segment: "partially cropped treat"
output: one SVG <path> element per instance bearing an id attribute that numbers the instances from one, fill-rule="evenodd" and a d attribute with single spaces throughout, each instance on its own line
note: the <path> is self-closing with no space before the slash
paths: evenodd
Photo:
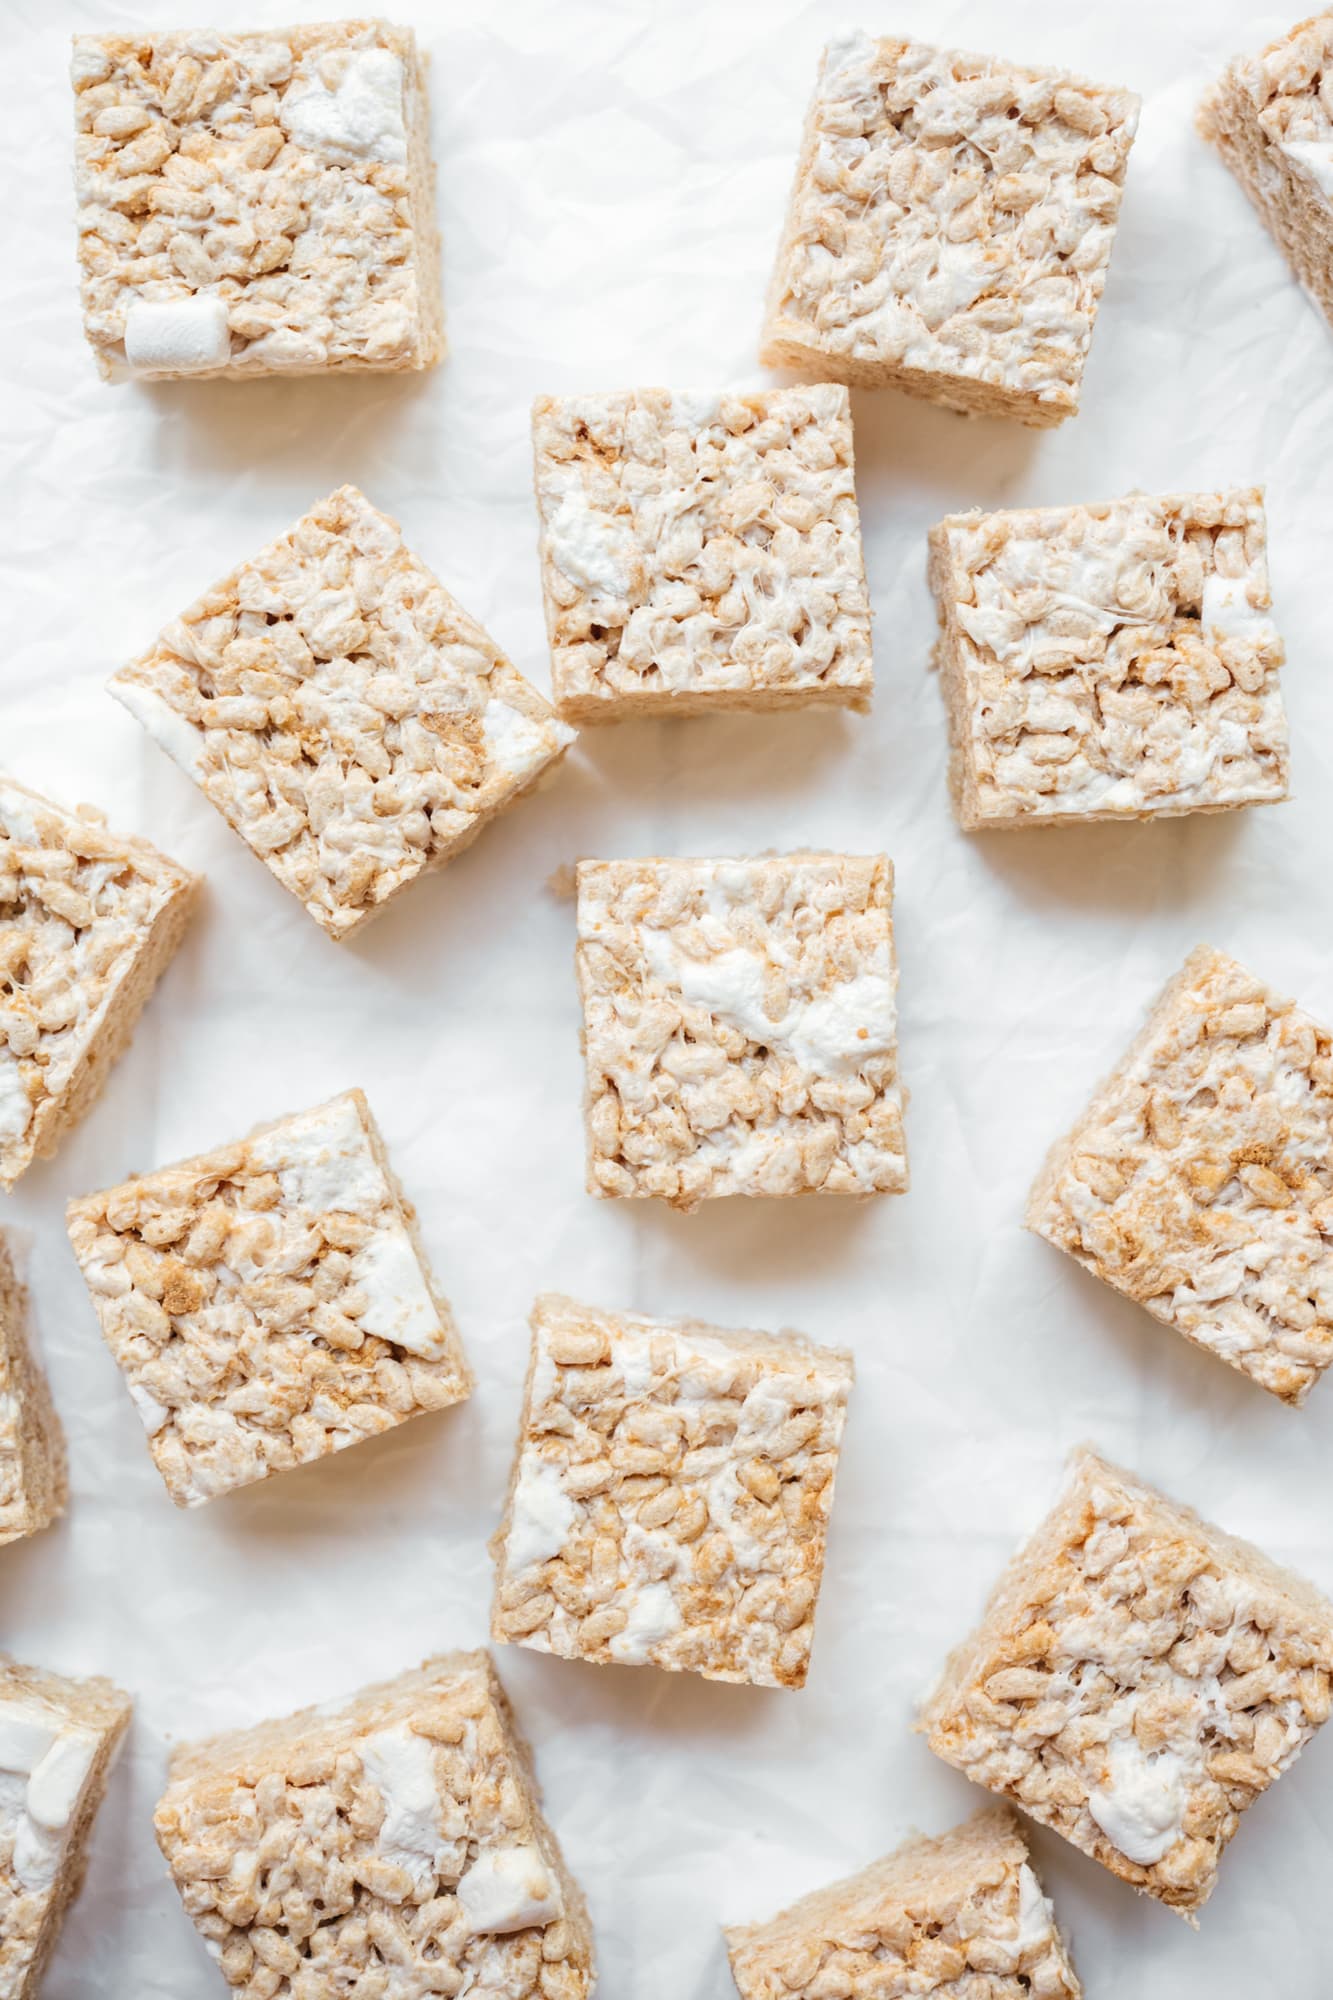
<path id="1" fill-rule="evenodd" d="M 67 1461 L 64 1435 L 52 1401 L 49 1383 L 30 1345 L 28 1299 L 4 1231 L 0 1229 L 0 1545 L 25 1537 L 46 1527 L 65 1511 L 68 1497 Z"/>
<path id="2" fill-rule="evenodd" d="M 947 2000 L 1078 2000 L 1082 1992 L 1047 1898 L 1029 1862 L 1027 1845 L 1015 1816 L 1005 1808 L 987 1808 L 939 1838 L 915 1837 L 856 1876 L 814 1892 L 767 1922 L 730 1927 L 725 1931 L 733 1976 L 742 2000 L 828 2000 L 831 1995 L 939 1997 Z"/>
<path id="3" fill-rule="evenodd" d="M 426 1411 L 446 1408 L 469 1395 L 472 1381 L 448 1304 L 438 1291 L 417 1237 L 415 1213 L 398 1186 L 364 1095 L 356 1089 L 313 1109 L 258 1128 L 247 1139 L 69 1204 L 69 1235 L 107 1341 L 144 1424 L 151 1453 L 174 1502 L 186 1507 L 358 1443 Z"/>
<path id="4" fill-rule="evenodd" d="M 1255 56 L 1236 58 L 1206 94 L 1198 112 L 1199 129 L 1234 174 L 1309 297 L 1326 318 L 1333 322 L 1333 81 L 1333 12 L 1327 11 L 1304 21 Z"/>
<path id="5" fill-rule="evenodd" d="M 1301 1403 L 1333 1357 L 1333 1035 L 1233 960 L 1200 947 L 1157 1000 L 1141 1033 L 1068 1135 L 1055 1145 L 1029 1198 L 1026 1225 L 1155 1316 L 1290 1404 Z"/>
<path id="6" fill-rule="evenodd" d="M 0 1188 L 8 1189 L 36 1158 L 48 1158 L 87 1112 L 131 1038 L 138 1016 L 184 935 L 199 880 L 142 839 L 108 832 L 102 816 L 86 806 L 72 812 L 0 774 Z"/>
<path id="7" fill-rule="evenodd" d="M 932 1750 L 978 1783 L 1008 1798 L 1128 1883 L 1193 1920 L 1215 1884 L 1219 1861 L 1245 1810 L 1285 1771 L 1329 1714 L 1333 1650 L 1333 1607 L 1307 1582 L 1084 1447 L 1074 1454 L 1058 1506 L 1003 1574 L 976 1633 L 954 1652 L 920 1716 Z"/>
<path id="8" fill-rule="evenodd" d="M 826 46 L 808 118 L 768 302 L 761 355 L 766 364 L 798 366 L 853 385 L 898 388 L 959 410 L 1049 427 L 1074 414 L 1111 251 L 1140 100 L 1073 76 L 896 38 L 848 31 Z"/>
<path id="9" fill-rule="evenodd" d="M 584 1015 L 590 1192 L 602 1196 L 659 1197 L 684 1210 L 709 1197 L 897 1193 L 908 1184 L 896 1035 L 896 969 L 891 914 L 894 872 L 887 858 L 797 853 L 730 860 L 585 861 L 578 866 L 578 976 Z"/>
<path id="10" fill-rule="evenodd" d="M 1279 801 L 1288 795 L 1289 740 L 1279 678 L 1285 652 L 1270 609 L 1263 494 L 1252 489 L 1213 494 L 1131 498 L 1103 504 L 951 516 L 931 531 L 929 572 L 942 630 L 936 656 L 949 718 L 952 792 L 958 819 L 967 831 L 1176 815 Z"/>
<path id="11" fill-rule="evenodd" d="M 205 28 L 73 37 L 79 251 L 85 331 L 103 376 L 166 378 L 424 369 L 442 358 L 444 343 L 425 70 L 412 31 L 375 20 L 350 20 L 246 34 Z"/>
<path id="12" fill-rule="evenodd" d="M 178 1749 L 155 1818 L 157 1837 L 184 1904 L 229 1987 L 257 2000 L 340 2000 L 353 1995 L 399 2000 L 472 1994 L 483 2000 L 588 2000 L 596 1984 L 591 1929 L 585 1905 L 542 1812 L 531 1757 L 485 1652 L 447 1654 L 351 1698 Z"/>
<path id="13" fill-rule="evenodd" d="M 763 1686 L 799 1687 L 806 1681 L 838 1459 L 853 1368 L 851 1354 L 814 1345 L 795 1333 L 776 1335 L 608 1312 L 547 1294 L 534 1310 L 532 1355 L 506 1512 L 491 1546 L 497 1569 L 492 1634 L 541 1651 L 603 1663 L 645 1664 Z"/>
<path id="14" fill-rule="evenodd" d="M 562 756 L 574 734 L 404 543 L 397 525 L 348 485 L 315 506 L 294 528 L 226 577 L 163 631 L 148 652 L 113 677 L 109 688 L 196 783 L 237 833 L 333 939 L 345 939 L 424 873 L 450 860 Z"/>
<path id="15" fill-rule="evenodd" d="M 840 386 L 680 396 L 660 389 L 537 400 L 533 414 L 536 492 L 541 523 L 542 575 L 556 706 L 570 722 L 616 721 L 646 715 L 691 715 L 726 709 L 778 710 L 830 703 L 864 710 L 871 692 L 870 614 L 855 493 L 849 398 Z"/>
<path id="16" fill-rule="evenodd" d="M 107 1679 L 69 1679 L 0 1654 L 0 1995 L 5 2000 L 35 2000 L 67 1910 L 82 1884 L 93 1821 L 105 1794 L 109 1774 L 130 1719 L 132 1701 Z"/>

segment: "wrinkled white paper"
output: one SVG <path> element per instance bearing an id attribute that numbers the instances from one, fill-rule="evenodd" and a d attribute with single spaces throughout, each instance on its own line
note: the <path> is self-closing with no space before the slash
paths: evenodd
<path id="1" fill-rule="evenodd" d="M 5 646 L 0 654 L 0 762 L 61 799 L 88 799 L 208 875 L 207 903 L 94 1115 L 0 1210 L 32 1232 L 36 1316 L 73 1456 L 73 1503 L 61 1526 L 0 1553 L 0 1644 L 59 1669 L 108 1672 L 139 1697 L 131 1744 L 97 1824 L 88 1879 L 46 1983 L 47 2000 L 202 2000 L 223 1990 L 165 1876 L 149 1824 L 171 1741 L 325 1699 L 486 1633 L 489 1535 L 501 1506 L 535 1292 L 556 1286 L 598 1302 L 805 1331 L 853 1347 L 858 1361 L 810 1685 L 795 1696 L 502 1651 L 500 1665 L 535 1749 L 551 1817 L 592 1902 L 606 2000 L 726 2000 L 721 1929 L 878 1856 L 914 1827 L 943 1831 L 980 1801 L 910 1733 L 911 1706 L 1050 1494 L 1064 1450 L 1084 1435 L 1331 1586 L 1330 1386 L 1295 1414 L 1137 1312 L 1018 1227 L 1035 1166 L 1191 946 L 1209 939 L 1333 1018 L 1333 714 L 1328 579 L 1333 559 L 1333 341 L 1191 121 L 1200 87 L 1227 57 L 1288 25 L 1271 7 L 908 0 L 864 22 L 1082 70 L 1147 100 L 1080 417 L 1053 435 L 957 418 L 887 393 L 853 398 L 879 684 L 873 717 L 730 718 L 590 732 L 552 784 L 348 947 L 327 940 L 101 686 L 181 606 L 340 481 L 358 482 L 527 673 L 546 684 L 527 415 L 536 392 L 755 379 L 756 327 L 819 45 L 848 9 L 834 0 L 485 0 L 395 5 L 431 48 L 451 359 L 428 378 L 104 387 L 81 340 L 75 295 L 66 34 L 224 16 L 254 26 L 331 12 L 323 0 L 3 0 L 9 248 L 2 315 Z M 585 1197 L 571 910 L 543 885 L 576 854 L 725 853 L 808 844 L 890 852 L 896 863 L 912 1193 L 873 1205 L 718 1203 L 689 1218 Z M 964 838 L 949 817 L 922 537 L 946 510 L 1267 481 L 1276 608 L 1287 641 L 1297 800 L 1285 807 L 1143 827 Z M 73 1264 L 60 1221 L 66 1198 L 184 1155 L 355 1083 L 368 1090 L 480 1377 L 470 1404 L 189 1515 L 170 1506 Z M 1045 1834 L 1035 1848 L 1094 2000 L 1238 2000 L 1324 1992 L 1333 1945 L 1333 1731 L 1246 1818 L 1198 1936 Z"/>

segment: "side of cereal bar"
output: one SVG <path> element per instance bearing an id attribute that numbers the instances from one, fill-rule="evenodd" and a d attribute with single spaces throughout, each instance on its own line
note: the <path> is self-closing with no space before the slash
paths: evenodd
<path id="1" fill-rule="evenodd" d="M 63 1431 L 52 1401 L 48 1380 L 29 1344 L 28 1298 L 4 1232 L 0 1229 L 0 1545 L 42 1530 L 64 1512 L 68 1497 L 67 1458 Z"/>
<path id="2" fill-rule="evenodd" d="M 770 1335 L 607 1312 L 546 1294 L 534 1309 L 532 1353 L 505 1516 L 490 1546 L 497 1565 L 492 1636 L 565 1657 L 694 1671 L 710 1679 L 799 1688 L 807 1674 L 837 1462 L 854 1364 L 847 1352 L 817 1347 L 796 1334 Z"/>

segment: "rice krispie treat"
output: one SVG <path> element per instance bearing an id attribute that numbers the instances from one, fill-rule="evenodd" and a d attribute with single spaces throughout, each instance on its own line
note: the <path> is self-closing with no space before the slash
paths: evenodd
<path id="1" fill-rule="evenodd" d="M 742 2000 L 824 2000 L 829 1996 L 974 1996 L 979 2000 L 1078 2000 L 1082 1992 L 1014 1814 L 1001 1807 L 984 1809 L 943 1837 L 915 1837 L 856 1876 L 810 1894 L 768 1922 L 726 1929 L 733 1978 Z"/>
<path id="2" fill-rule="evenodd" d="M 1329 1714 L 1333 1650 L 1333 1607 L 1310 1584 L 1083 1447 L 1073 1455 L 1064 1492 L 1051 1516 L 1009 1564 L 975 1633 L 951 1657 L 919 1720 L 933 1751 L 975 1781 L 1012 1800 L 1133 1886 L 1193 1919 L 1213 1888 L 1220 1858 L 1244 1811 L 1291 1763 Z"/>
<path id="3" fill-rule="evenodd" d="M 175 1504 L 191 1507 L 282 1470 L 322 1458 L 419 1415 L 466 1399 L 473 1384 L 449 1307 L 435 1285 L 417 1235 L 415 1213 L 396 1182 L 366 1099 L 355 1089 L 320 1106 L 259 1127 L 246 1140 L 69 1203 L 68 1232 L 107 1341 L 145 1426 L 151 1453 Z"/>
<path id="4" fill-rule="evenodd" d="M 807 853 L 723 860 L 584 861 L 578 867 L 578 977 L 583 1006 L 590 1192 L 600 1196 L 657 1196 L 684 1210 L 711 1196 L 902 1192 L 908 1179 L 896 1045 L 896 971 L 891 918 L 893 867 L 886 858 Z"/>
<path id="5" fill-rule="evenodd" d="M 775 1335 L 610 1313 L 547 1294 L 535 1306 L 531 1360 L 505 1517 L 490 1545 L 497 1569 L 492 1636 L 565 1657 L 694 1671 L 709 1679 L 798 1688 L 806 1678 L 852 1365 L 850 1353 L 816 1346 L 795 1333 Z"/>
<path id="6" fill-rule="evenodd" d="M 0 2000 L 35 2000 L 68 1907 L 82 1885 L 88 1840 L 130 1718 L 132 1700 L 105 1678 L 71 1679 L 37 1667 L 24 1666 L 0 1652 Z"/>
<path id="7" fill-rule="evenodd" d="M 1098 1091 L 1072 1131 L 1054 1147 L 1029 1198 L 1026 1225 L 1109 1284 L 1288 1403 L 1300 1404 L 1333 1356 L 1333 1036 L 1230 958 L 1200 947 L 1161 995 L 1124 1060 Z"/>
<path id="8" fill-rule="evenodd" d="M 352 1993 L 394 2000 L 472 1993 L 484 2000 L 587 2000 L 596 1985 L 589 1915 L 542 1811 L 531 1756 L 485 1652 L 447 1654 L 351 1698 L 179 1749 L 155 1817 L 157 1836 L 183 1902 L 230 1987 L 257 2000 L 341 2000 Z"/>
<path id="9" fill-rule="evenodd" d="M 1251 489 L 1218 494 L 1129 498 L 1099 505 L 964 514 L 948 518 L 931 531 L 929 573 L 942 628 L 937 653 L 951 736 L 951 788 L 959 821 L 967 831 L 1214 811 L 1287 797 L 1289 735 L 1278 677 L 1284 650 L 1271 614 L 1262 493 Z"/>
<path id="10" fill-rule="evenodd" d="M 1129 92 L 989 58 L 850 31 L 825 48 L 768 301 L 761 356 L 766 364 L 799 366 L 854 385 L 899 388 L 956 409 L 1051 427 L 1076 412 L 1084 364 L 1106 275 L 1140 101 Z"/>
<path id="11" fill-rule="evenodd" d="M 725 709 L 776 710 L 824 703 L 866 709 L 871 689 L 870 614 L 854 485 L 850 405 L 844 387 L 820 386 L 708 397 L 655 390 L 537 400 L 533 423 L 543 585 L 557 708 L 568 721 L 591 722 Z"/>
<path id="12" fill-rule="evenodd" d="M 1198 115 L 1199 130 L 1216 148 L 1245 191 L 1313 303 L 1333 322 L 1333 87 L 1333 12 L 1327 11 L 1306 20 L 1255 56 L 1236 59 L 1204 96 Z"/>
<path id="13" fill-rule="evenodd" d="M 563 755 L 574 734 L 405 545 L 397 525 L 348 485 L 315 506 L 294 528 L 218 584 L 161 633 L 151 649 L 113 678 L 109 688 L 199 786 L 251 849 L 335 940 L 347 937 L 426 871 L 449 861 Z"/>
<path id="14" fill-rule="evenodd" d="M 144 840 L 108 832 L 102 816 L 85 806 L 71 812 L 0 774 L 0 1188 L 8 1189 L 36 1158 L 48 1158 L 94 1103 L 114 1062 L 125 1052 L 142 1008 L 182 940 L 199 881 Z"/>
<path id="15" fill-rule="evenodd" d="M 4 1231 L 0 1229 L 0 1545 L 25 1537 L 49 1525 L 66 1510 L 68 1495 L 67 1461 L 64 1435 L 53 1404 L 47 1378 L 31 1348 L 28 1330 L 28 1300 Z"/>
<path id="16" fill-rule="evenodd" d="M 350 20 L 255 33 L 206 30 L 74 36 L 72 70 L 76 115 L 76 189 L 85 332 L 103 376 L 229 376 L 424 369 L 442 358 L 444 341 L 425 74 L 412 31 L 373 20 Z"/>

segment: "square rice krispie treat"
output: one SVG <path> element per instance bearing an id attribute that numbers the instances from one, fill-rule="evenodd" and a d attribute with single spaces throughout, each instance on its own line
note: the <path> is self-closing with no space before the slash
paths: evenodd
<path id="1" fill-rule="evenodd" d="M 1029 1862 L 1027 1845 L 1014 1814 L 1002 1807 L 984 1809 L 943 1837 L 915 1837 L 856 1876 L 808 1895 L 768 1922 L 731 1927 L 726 1932 L 731 1968 L 741 2000 L 824 2000 L 828 1995 L 977 1996 L 977 2000 L 1079 2000 L 1082 1991 L 1056 1924 L 1052 1907 Z"/>
<path id="2" fill-rule="evenodd" d="M 1138 1038 L 1069 1134 L 1055 1145 L 1029 1198 L 1026 1225 L 1109 1284 L 1288 1403 L 1300 1404 L 1333 1357 L 1333 1036 L 1229 957 L 1200 947 L 1160 996 Z"/>
<path id="3" fill-rule="evenodd" d="M 537 400 L 532 417 L 543 584 L 556 706 L 568 721 L 591 722 L 728 709 L 773 710 L 825 703 L 866 709 L 872 685 L 869 608 L 854 480 L 849 394 L 837 385 L 705 396 L 655 390 Z"/>
<path id="4" fill-rule="evenodd" d="M 1140 103 L 1131 93 L 987 57 L 850 31 L 825 48 L 769 296 L 761 356 L 766 364 L 799 366 L 854 385 L 899 388 L 956 409 L 1052 427 L 1077 411 L 1084 364 L 1104 283 Z"/>
<path id="5" fill-rule="evenodd" d="M 68 1232 L 107 1341 L 143 1420 L 153 1457 L 175 1503 L 191 1507 L 282 1470 L 322 1458 L 419 1415 L 463 1401 L 473 1384 L 448 1304 L 436 1287 L 417 1235 L 415 1212 L 398 1187 L 366 1098 L 355 1089 L 312 1110 L 259 1127 L 246 1140 L 69 1203 Z"/>
<path id="6" fill-rule="evenodd" d="M 178 1749 L 155 1818 L 157 1837 L 184 1904 L 231 1989 L 276 2000 L 339 2000 L 354 1994 L 401 2000 L 472 1993 L 507 2000 L 588 2000 L 596 1982 L 587 1909 L 542 1812 L 531 1756 L 485 1652 L 444 1655 L 351 1698 Z"/>
<path id="7" fill-rule="evenodd" d="M 374 20 L 350 20 L 250 34 L 210 30 L 74 36 L 72 70 L 76 112 L 76 194 L 85 332 L 104 376 L 233 376 L 427 368 L 445 351 L 425 71 L 411 31 Z"/>
<path id="8" fill-rule="evenodd" d="M 942 629 L 936 653 L 951 735 L 951 788 L 958 820 L 967 831 L 1170 815 L 1278 801 L 1287 796 L 1289 745 L 1279 674 L 1285 653 L 1271 614 L 1262 493 L 1254 489 L 1219 494 L 1130 498 L 1105 504 L 954 515 L 930 531 L 929 575 Z"/>
<path id="9" fill-rule="evenodd" d="M 893 870 L 887 858 L 806 853 L 723 860 L 585 861 L 579 865 L 577 970 L 584 1016 L 590 1192 L 600 1196 L 657 1196 L 684 1210 L 709 1197 L 902 1192 L 908 1181 L 896 1039 L 896 969 L 891 918 Z"/>
<path id="10" fill-rule="evenodd" d="M 0 1188 L 8 1189 L 36 1158 L 47 1158 L 87 1112 L 125 1048 L 152 989 L 181 943 L 199 881 L 143 839 L 109 833 L 101 816 L 87 806 L 71 812 L 0 774 Z"/>
<path id="11" fill-rule="evenodd" d="M 251 848 L 334 939 L 346 938 L 423 873 L 450 860 L 562 756 L 574 734 L 404 543 L 397 525 L 348 485 L 315 506 L 294 528 L 234 571 L 164 630 L 147 653 L 113 677 L 109 688 L 199 786 Z"/>
<path id="12" fill-rule="evenodd" d="M 1257 56 L 1237 58 L 1203 97 L 1198 116 L 1199 128 L 1237 178 L 1313 303 L 1333 322 L 1333 84 L 1333 12 L 1327 11 L 1304 21 Z"/>
<path id="13" fill-rule="evenodd" d="M 1244 1811 L 1291 1763 L 1329 1714 L 1333 1650 L 1333 1607 L 1308 1583 L 1084 1447 L 1074 1454 L 1064 1492 L 1051 1516 L 1009 1564 L 975 1633 L 950 1657 L 940 1684 L 924 1704 L 920 1724 L 935 1752 L 975 1781 L 1012 1800 L 1128 1883 L 1193 1919 L 1214 1886 L 1219 1860 Z"/>
<path id="14" fill-rule="evenodd" d="M 47 1378 L 29 1344 L 27 1293 L 19 1278 L 11 1246 L 0 1229 L 0 1545 L 25 1537 L 47 1526 L 65 1511 L 68 1497 L 67 1461 L 64 1435 L 53 1404 Z"/>
<path id="15" fill-rule="evenodd" d="M 529 1375 L 505 1517 L 490 1546 L 497 1566 L 492 1636 L 565 1657 L 693 1671 L 713 1680 L 799 1688 L 806 1680 L 846 1403 L 854 1373 L 850 1353 L 816 1346 L 798 1335 L 740 1332 L 601 1311 L 549 1294 L 536 1301 Z"/>
<path id="16" fill-rule="evenodd" d="M 89 1836 L 131 1716 L 132 1700 L 106 1679 L 69 1679 L 43 1669 L 22 1665 L 0 1652 L 0 1993 L 8 2000 L 35 2000 L 68 1907 L 82 1885 Z"/>

